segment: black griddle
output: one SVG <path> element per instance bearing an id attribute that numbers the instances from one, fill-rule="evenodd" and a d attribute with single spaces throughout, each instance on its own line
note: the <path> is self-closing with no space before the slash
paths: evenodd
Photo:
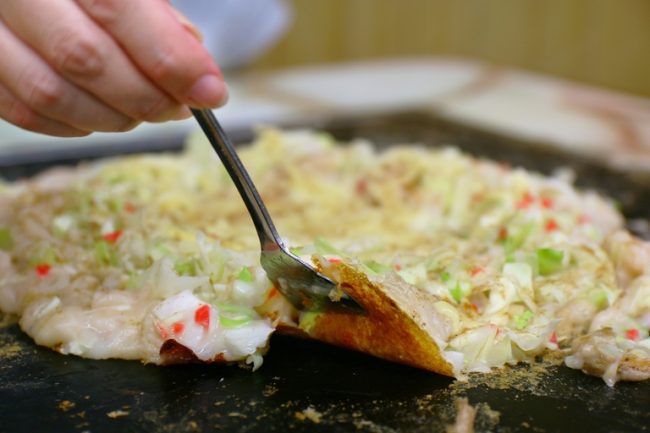
<path id="1" fill-rule="evenodd" d="M 642 432 L 650 430 L 650 383 L 618 383 L 615 388 L 608 388 L 602 380 L 558 365 L 544 370 L 523 365 L 488 376 L 473 376 L 464 384 L 442 376 L 311 341 L 274 335 L 262 368 L 254 373 L 236 366 L 192 365 L 160 367 L 119 360 L 94 361 L 60 354 L 37 346 L 14 325 L 0 329 L 0 433 L 7 432 L 388 432 L 442 432 L 455 419 L 455 400 L 465 396 L 478 410 L 476 432 Z M 341 139 L 369 138 L 381 147 L 397 143 L 418 142 L 427 145 L 454 143 L 468 152 L 547 173 L 561 167 L 569 167 L 577 173 L 579 186 L 595 189 L 615 198 L 633 223 L 632 228 L 644 237 L 650 216 L 648 178 L 646 174 L 617 171 L 596 158 L 563 154 L 542 144 L 517 140 L 420 113 L 406 113 L 369 118 L 341 119 L 315 125 Z M 86 154 L 51 153 L 36 160 L 0 160 L 0 176 L 13 179 L 30 176 L 52 165 L 69 164 L 110 154 L 112 149 L 88 150 Z M 166 143 L 157 150 L 180 150 L 181 138 Z M 240 142 L 251 138 L 250 131 L 233 131 Z"/>

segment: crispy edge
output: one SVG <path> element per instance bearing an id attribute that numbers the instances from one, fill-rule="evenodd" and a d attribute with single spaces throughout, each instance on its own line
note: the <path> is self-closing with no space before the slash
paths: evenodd
<path id="1" fill-rule="evenodd" d="M 315 319 L 313 326 L 307 330 L 309 337 L 332 344 L 370 354 L 391 361 L 424 369 L 448 376 L 454 376 L 452 365 L 444 359 L 432 332 L 436 326 L 447 326 L 433 308 L 435 298 L 420 292 L 415 288 L 406 284 L 387 284 L 381 285 L 371 282 L 366 275 L 345 264 L 338 264 L 321 271 L 340 283 L 344 290 L 366 309 L 367 315 L 350 314 L 334 312 L 319 314 Z M 279 332 L 295 335 L 300 333 L 294 329 L 280 327 Z"/>

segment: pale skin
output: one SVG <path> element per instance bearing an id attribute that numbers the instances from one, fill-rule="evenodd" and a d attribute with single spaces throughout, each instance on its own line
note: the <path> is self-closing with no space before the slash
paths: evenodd
<path id="1" fill-rule="evenodd" d="M 188 107 L 213 108 L 222 105 L 227 100 L 227 91 L 221 72 L 201 43 L 199 33 L 166 0 L 0 0 L 0 117 L 21 128 L 50 135 L 67 137 L 84 136 L 96 131 L 111 132 L 126 131 L 145 121 L 158 122 L 184 118 L 190 115 Z"/>

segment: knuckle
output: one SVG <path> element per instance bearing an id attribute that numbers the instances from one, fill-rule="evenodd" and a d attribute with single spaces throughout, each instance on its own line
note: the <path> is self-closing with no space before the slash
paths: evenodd
<path id="1" fill-rule="evenodd" d="M 105 64 L 105 56 L 101 49 L 102 45 L 100 41 L 93 40 L 96 38 L 65 32 L 54 45 L 52 52 L 54 57 L 53 61 L 59 71 L 65 74 L 70 75 L 88 78 L 98 77 L 103 71 Z"/>
<path id="2" fill-rule="evenodd" d="M 26 104 L 31 108 L 37 111 L 49 112 L 61 105 L 65 96 L 65 89 L 62 81 L 54 77 L 44 76 L 33 78 L 26 83 L 27 89 Z"/>
<path id="3" fill-rule="evenodd" d="M 180 64 L 180 60 L 176 54 L 168 50 L 159 50 L 156 54 L 155 59 L 148 71 L 150 77 L 156 82 L 165 82 L 170 81 L 178 77 L 180 74 L 181 69 Z"/>
<path id="4" fill-rule="evenodd" d="M 37 122 L 38 116 L 32 111 L 17 100 L 13 100 L 9 105 L 6 117 L 7 121 L 23 129 L 30 130 L 37 130 Z"/>
<path id="5" fill-rule="evenodd" d="M 124 3 L 126 2 L 119 0 L 79 0 L 80 3 L 89 15 L 105 24 L 109 24 L 118 21 L 123 11 Z"/>
<path id="6" fill-rule="evenodd" d="M 154 98 L 150 99 L 148 103 L 139 105 L 134 117 L 141 121 L 154 121 L 164 115 L 174 104 L 166 95 L 160 94 Z"/>

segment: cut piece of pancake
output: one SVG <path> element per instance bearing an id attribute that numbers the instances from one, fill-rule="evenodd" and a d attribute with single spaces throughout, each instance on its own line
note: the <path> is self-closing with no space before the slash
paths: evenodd
<path id="1" fill-rule="evenodd" d="M 362 305 L 368 311 L 366 315 L 335 313 L 309 313 L 302 316 L 301 327 L 312 338 L 377 356 L 388 360 L 429 370 L 449 376 L 459 375 L 460 365 L 455 368 L 445 357 L 441 349 L 442 343 L 448 339 L 452 329 L 449 319 L 436 310 L 438 299 L 396 279 L 390 284 L 381 286 L 370 281 L 366 275 L 348 265 L 342 264 L 332 264 L 322 269 L 324 274 L 338 282 L 345 291 Z"/>

